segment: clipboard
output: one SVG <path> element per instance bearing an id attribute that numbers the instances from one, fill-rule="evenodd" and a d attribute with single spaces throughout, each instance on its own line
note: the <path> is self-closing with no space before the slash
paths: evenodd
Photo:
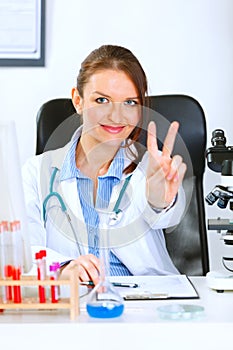
<path id="1" fill-rule="evenodd" d="M 167 275 L 165 276 L 119 276 L 111 277 L 110 280 L 111 281 L 122 283 L 135 283 L 139 286 L 137 288 L 133 288 L 121 287 L 117 289 L 121 296 L 126 300 L 150 300 L 173 299 L 199 299 L 199 294 L 190 280 L 186 275 Z"/>

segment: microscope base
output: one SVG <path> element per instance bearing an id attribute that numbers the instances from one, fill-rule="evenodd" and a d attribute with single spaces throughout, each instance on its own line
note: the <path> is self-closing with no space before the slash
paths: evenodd
<path id="1" fill-rule="evenodd" d="M 207 283 L 208 287 L 217 291 L 217 292 L 232 291 L 233 291 L 233 272 L 232 274 L 225 272 L 211 271 L 206 274 L 207 279 Z"/>

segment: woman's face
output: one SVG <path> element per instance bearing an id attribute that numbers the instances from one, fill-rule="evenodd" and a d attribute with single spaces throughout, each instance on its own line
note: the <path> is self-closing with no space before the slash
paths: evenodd
<path id="1" fill-rule="evenodd" d="M 128 137 L 137 124 L 140 118 L 140 103 L 137 91 L 131 79 L 122 71 L 106 69 L 107 70 L 102 70 L 92 75 L 87 83 L 84 87 L 83 98 L 80 97 L 77 90 L 73 89 L 72 94 L 73 98 L 73 102 L 76 107 L 79 114 L 82 114 L 83 120 L 83 135 L 86 135 L 93 145 L 105 142 L 112 146 L 119 146 L 121 142 Z"/>

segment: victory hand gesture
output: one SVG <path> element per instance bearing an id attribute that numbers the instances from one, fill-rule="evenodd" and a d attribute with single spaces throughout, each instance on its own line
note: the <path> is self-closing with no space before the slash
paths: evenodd
<path id="1" fill-rule="evenodd" d="M 171 156 L 179 126 L 179 122 L 172 122 L 165 139 L 161 154 L 159 153 L 158 148 L 156 134 L 156 126 L 154 122 L 150 122 L 148 126 L 147 147 L 149 155 L 149 159 L 147 171 L 147 200 L 152 207 L 159 209 L 165 208 L 171 204 L 175 197 L 182 182 L 187 168 L 180 155 Z"/>

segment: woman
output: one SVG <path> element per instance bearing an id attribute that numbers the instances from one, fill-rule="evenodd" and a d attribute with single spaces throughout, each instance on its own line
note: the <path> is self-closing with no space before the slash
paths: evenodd
<path id="1" fill-rule="evenodd" d="M 179 125 L 176 121 L 170 125 L 162 151 L 158 151 L 156 136 L 156 125 L 151 121 L 148 126 L 147 150 L 141 159 L 138 141 L 144 113 L 144 109 L 147 93 L 147 78 L 137 58 L 127 48 L 111 45 L 104 45 L 90 53 L 83 62 L 77 78 L 77 86 L 72 89 L 72 100 L 78 114 L 82 116 L 83 124 L 74 134 L 69 144 L 58 150 L 46 152 L 29 160 L 25 165 L 23 171 L 25 193 L 30 227 L 31 244 L 44 246 L 61 254 L 61 259 L 68 260 L 62 271 L 62 275 L 66 277 L 73 265 L 77 263 L 80 281 L 92 281 L 97 284 L 100 270 L 98 231 L 100 217 L 98 209 L 108 208 L 110 210 L 120 201 L 121 208 L 117 208 L 118 214 L 122 214 L 111 228 L 110 237 L 110 275 L 149 275 L 178 273 L 167 252 L 162 229 L 178 224 L 185 207 L 184 193 L 181 185 L 186 170 L 186 166 L 179 155 L 171 156 Z M 67 209 L 68 219 L 62 213 L 57 196 L 47 197 L 51 187 L 63 198 Z M 121 188 L 126 189 L 121 198 Z M 51 176 L 54 182 L 51 186 Z"/>

